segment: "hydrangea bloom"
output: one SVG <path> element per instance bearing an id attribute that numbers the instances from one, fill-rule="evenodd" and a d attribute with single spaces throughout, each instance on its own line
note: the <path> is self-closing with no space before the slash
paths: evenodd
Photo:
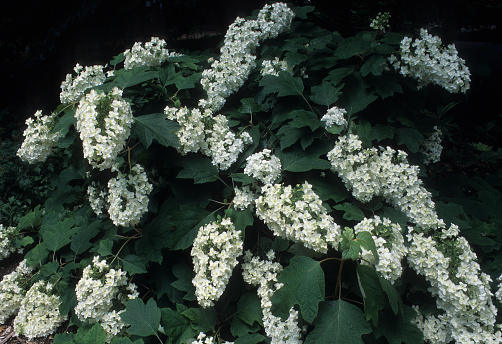
<path id="1" fill-rule="evenodd" d="M 258 257 L 253 256 L 250 251 L 246 251 L 244 257 L 244 263 L 242 264 L 243 276 L 244 281 L 249 284 L 254 286 L 258 286 L 258 295 L 260 299 L 262 311 L 262 319 L 266 335 L 271 339 L 271 344 L 302 344 L 301 338 L 303 330 L 298 325 L 298 311 L 293 308 L 290 309 L 288 318 L 285 322 L 279 317 L 274 316 L 271 310 L 272 304 L 271 299 L 276 290 L 281 288 L 282 284 L 278 282 L 278 274 L 282 271 L 283 267 L 278 263 L 272 261 L 275 257 L 274 251 L 268 251 L 267 256 L 268 260 L 262 260 Z"/>
<path id="2" fill-rule="evenodd" d="M 27 266 L 26 260 L 22 260 L 13 272 L 4 276 L 0 283 L 0 324 L 4 324 L 6 320 L 17 312 L 26 293 L 29 288 L 29 278 L 34 268 Z"/>
<path id="3" fill-rule="evenodd" d="M 104 214 L 105 209 L 107 206 L 108 191 L 96 182 L 92 182 L 92 184 L 88 186 L 88 190 L 87 190 L 89 202 L 91 207 L 95 213 L 95 214 L 99 216 Z"/>
<path id="4" fill-rule="evenodd" d="M 17 335 L 24 335 L 30 339 L 47 336 L 53 333 L 66 318 L 60 315 L 59 308 L 61 302 L 58 296 L 53 293 L 53 288 L 52 284 L 44 281 L 38 281 L 29 289 L 21 303 L 18 313 L 14 321 L 14 330 Z"/>
<path id="5" fill-rule="evenodd" d="M 122 98 L 122 91 L 115 86 L 110 93 L 99 93 L 92 89 L 86 96 L 81 99 L 75 114 L 77 121 L 76 127 L 79 132 L 83 144 L 84 156 L 92 166 L 101 170 L 115 167 L 117 155 L 124 149 L 126 140 L 129 136 L 133 118 L 130 104 Z"/>
<path id="6" fill-rule="evenodd" d="M 109 180 L 108 185 L 108 202 L 109 206 L 108 211 L 111 219 L 116 226 L 132 226 L 139 223 L 142 215 L 147 212 L 149 200 L 148 196 L 154 187 L 148 182 L 148 178 L 144 170 L 140 165 L 137 164 L 131 167 L 129 174 L 124 174 L 119 171 L 117 177 Z"/>
<path id="7" fill-rule="evenodd" d="M 279 72 L 283 71 L 287 72 L 291 74 L 293 73 L 292 69 L 285 60 L 281 60 L 277 57 L 273 60 L 264 60 L 262 63 L 262 68 L 260 72 L 263 76 L 266 75 L 271 75 L 278 76 Z"/>
<path id="8" fill-rule="evenodd" d="M 213 112 L 219 111 L 225 103 L 227 97 L 237 91 L 245 82 L 256 64 L 256 56 L 252 54 L 259 45 L 260 40 L 276 37 L 290 27 L 294 15 L 293 11 L 287 7 L 285 3 L 275 3 L 272 5 L 267 5 L 260 11 L 256 20 L 246 20 L 238 17 L 229 27 L 226 33 L 219 60 L 213 60 L 211 64 L 211 68 L 204 71 L 202 75 L 201 83 L 204 89 L 207 93 L 207 99 L 201 100 L 199 104 L 201 107 L 209 109 Z"/>
<path id="9" fill-rule="evenodd" d="M 250 189 L 249 186 L 245 186 L 241 188 L 236 187 L 234 190 L 235 195 L 233 200 L 232 203 L 234 208 L 238 210 L 244 210 L 253 205 L 257 197 Z"/>
<path id="10" fill-rule="evenodd" d="M 354 228 L 355 233 L 366 231 L 371 233 L 374 240 L 379 258 L 377 263 L 371 251 L 362 248 L 362 264 L 374 265 L 377 272 L 392 283 L 401 276 L 402 270 L 402 266 L 401 261 L 408 251 L 404 244 L 404 240 L 401 226 L 392 222 L 386 218 L 381 219 L 378 215 L 370 219 L 366 218 L 357 224 Z"/>
<path id="11" fill-rule="evenodd" d="M 126 273 L 120 269 L 113 269 L 107 264 L 106 260 L 102 260 L 96 255 L 91 264 L 84 268 L 83 275 L 76 287 L 76 295 L 78 303 L 75 308 L 75 313 L 81 321 L 88 322 L 92 324 L 99 323 L 103 328 L 107 334 L 107 342 L 110 342 L 113 337 L 121 333 L 127 324 L 121 319 L 120 314 L 125 311 L 125 305 L 128 300 L 137 298 L 139 294 L 135 284 L 129 283 Z"/>
<path id="12" fill-rule="evenodd" d="M 195 292 L 198 302 L 202 307 L 206 307 L 214 305 L 214 301 L 217 301 L 224 291 L 234 268 L 238 263 L 237 258 L 242 255 L 243 243 L 240 230 L 236 230 L 233 224 L 229 218 L 223 218 L 222 220 L 210 223 L 200 228 L 192 247 L 191 254 L 193 258 L 194 269 L 196 274 L 192 282 L 195 287 Z"/>
<path id="13" fill-rule="evenodd" d="M 52 114 L 48 116 L 42 116 L 42 111 L 38 110 L 33 117 L 28 118 L 25 123 L 26 123 L 27 127 L 24 131 L 24 140 L 21 146 L 17 152 L 17 156 L 21 158 L 22 160 L 32 164 L 40 162 L 44 162 L 51 153 L 56 141 L 62 136 L 60 132 L 51 132 L 53 128 L 56 115 Z"/>
<path id="14" fill-rule="evenodd" d="M 326 253 L 328 248 L 328 244 L 335 248 L 338 248 L 341 233 L 341 229 L 327 213 L 320 198 L 314 192 L 311 185 L 306 182 L 302 185 L 298 185 L 294 187 L 277 184 L 267 184 L 262 189 L 262 195 L 256 201 L 256 213 L 259 218 L 263 220 L 274 234 L 281 237 L 301 243 L 305 246 L 319 252 Z"/>
<path id="15" fill-rule="evenodd" d="M 458 56 L 458 52 L 453 44 L 444 47 L 439 37 L 430 35 L 426 29 L 420 29 L 420 39 L 417 38 L 412 44 L 412 38 L 406 37 L 401 41 L 400 47 L 399 56 L 391 55 L 389 60 L 393 67 L 398 70 L 402 75 L 412 77 L 418 80 L 418 88 L 423 87 L 430 83 L 438 85 L 452 93 L 465 92 L 470 88 L 470 71 L 465 65 L 465 61 Z"/>
<path id="16" fill-rule="evenodd" d="M 335 106 L 336 107 L 329 108 L 327 112 L 321 119 L 321 121 L 325 122 L 325 128 L 329 128 L 336 124 L 338 126 L 343 126 L 347 125 L 347 121 L 345 118 L 346 113 L 347 113 L 345 109 L 341 108 L 339 108 Z"/>
<path id="17" fill-rule="evenodd" d="M 249 156 L 246 160 L 247 164 L 244 170 L 244 173 L 266 184 L 272 183 L 276 181 L 280 176 L 282 170 L 282 166 L 280 161 L 278 157 L 273 154 L 270 149 L 265 149 L 261 151 L 253 154 Z"/>
<path id="18" fill-rule="evenodd" d="M 370 26 L 372 28 L 375 30 L 379 30 L 385 32 L 387 28 L 388 30 L 390 27 L 389 23 L 390 17 L 390 13 L 388 12 L 379 12 L 377 16 L 371 21 Z"/>
<path id="19" fill-rule="evenodd" d="M 441 154 L 443 148 L 441 144 L 441 137 L 442 133 L 441 130 L 434 126 L 434 132 L 430 134 L 423 143 L 420 151 L 424 154 L 425 158 L 424 157 L 423 163 L 427 165 L 428 164 L 439 162 Z"/>
<path id="20" fill-rule="evenodd" d="M 165 111 L 168 119 L 175 120 L 180 124 L 180 129 L 176 132 L 180 142 L 178 150 L 183 155 L 189 152 L 196 152 L 200 150 L 203 154 L 211 158 L 213 165 L 217 166 L 220 170 L 227 170 L 237 159 L 239 154 L 243 152 L 246 145 L 252 143 L 252 139 L 248 132 L 244 132 L 236 134 L 230 130 L 226 117 L 222 115 L 212 116 L 212 112 L 207 109 L 202 112 L 198 109 L 189 110 L 185 107 L 179 109 L 166 106 Z"/>
<path id="21" fill-rule="evenodd" d="M 157 37 L 152 37 L 150 42 L 143 43 L 141 42 L 136 42 L 131 49 L 127 49 L 124 53 L 125 60 L 124 65 L 125 70 L 139 66 L 159 66 L 171 56 L 179 56 L 179 54 L 172 52 L 165 48 L 166 44 L 164 40 Z"/>
<path id="22" fill-rule="evenodd" d="M 104 68 L 102 65 L 86 66 L 85 69 L 77 63 L 74 70 L 77 75 L 74 79 L 71 74 L 67 74 L 66 80 L 62 82 L 61 87 L 60 99 L 62 104 L 74 103 L 78 102 L 88 88 L 100 85 L 106 80 L 106 76 L 104 72 Z"/>
<path id="23" fill-rule="evenodd" d="M 12 253 L 17 252 L 21 253 L 23 249 L 17 248 L 13 245 L 13 239 L 20 233 L 15 227 L 9 226 L 5 226 L 2 224 L 0 224 L 0 260 L 7 258 Z"/>
<path id="24" fill-rule="evenodd" d="M 191 342 L 191 344 L 219 344 L 217 343 L 226 344 L 232 344 L 235 342 L 224 341 L 226 342 L 220 342 L 212 336 L 206 336 L 206 334 L 202 332 L 200 332 L 197 337 L 197 340 Z"/>

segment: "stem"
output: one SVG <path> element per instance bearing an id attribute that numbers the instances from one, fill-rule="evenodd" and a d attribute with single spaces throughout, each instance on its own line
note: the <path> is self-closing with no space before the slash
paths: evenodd
<path id="1" fill-rule="evenodd" d="M 344 259 L 340 259 L 340 265 L 335 289 L 334 296 L 336 299 L 337 290 L 338 292 L 338 299 L 341 299 L 341 276 L 343 268 L 344 262 L 345 261 Z"/>

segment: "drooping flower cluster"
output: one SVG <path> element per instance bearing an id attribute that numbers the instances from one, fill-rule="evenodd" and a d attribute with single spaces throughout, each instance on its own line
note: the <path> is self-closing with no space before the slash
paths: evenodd
<path id="1" fill-rule="evenodd" d="M 355 234 L 362 231 L 370 232 L 375 243 L 378 255 L 378 263 L 372 252 L 363 248 L 361 256 L 362 260 L 362 264 L 367 264 L 375 266 L 376 271 L 380 273 L 384 278 L 393 284 L 397 278 L 401 277 L 402 269 L 401 261 L 408 251 L 404 244 L 404 240 L 401 226 L 392 222 L 386 218 L 381 219 L 378 215 L 370 219 L 366 218 L 354 227 Z"/>
<path id="2" fill-rule="evenodd" d="M 195 294 L 199 303 L 203 307 L 213 306 L 223 293 L 230 278 L 234 268 L 238 263 L 237 258 L 242 255 L 243 247 L 243 242 L 240 230 L 236 230 L 235 227 L 229 218 L 224 218 L 218 221 L 213 222 L 201 227 L 199 230 L 191 251 L 194 266 L 194 270 L 196 274 L 192 282 L 195 287 Z"/>
<path id="3" fill-rule="evenodd" d="M 235 187 L 234 191 L 235 195 L 233 200 L 232 203 L 233 207 L 238 210 L 244 210 L 251 206 L 252 207 L 257 197 L 254 192 L 250 190 L 249 186 L 243 186 L 242 188 L 236 187 Z"/>
<path id="4" fill-rule="evenodd" d="M 428 136 L 423 143 L 420 152 L 424 154 L 425 158 L 424 157 L 423 163 L 427 165 L 433 163 L 439 162 L 441 154 L 443 148 L 441 144 L 442 140 L 441 139 L 442 131 L 435 126 L 433 127 L 435 131 Z"/>
<path id="5" fill-rule="evenodd" d="M 29 288 L 29 279 L 30 275 L 33 271 L 32 267 L 27 266 L 26 260 L 22 260 L 13 272 L 4 276 L 0 283 L 0 324 L 4 324 L 7 319 L 13 315 L 16 314 L 26 293 Z"/>
<path id="6" fill-rule="evenodd" d="M 219 343 L 215 337 L 211 336 L 206 336 L 206 334 L 202 332 L 200 332 L 197 337 L 197 340 L 191 342 L 191 344 L 217 344 Z M 232 344 L 235 342 L 224 341 L 226 342 L 221 342 L 221 344 Z"/>
<path id="7" fill-rule="evenodd" d="M 7 258 L 11 254 L 17 251 L 20 253 L 22 252 L 22 249 L 18 248 L 14 245 L 13 241 L 18 234 L 19 236 L 19 232 L 16 227 L 10 226 L 5 226 L 2 224 L 0 224 L 0 260 Z"/>
<path id="8" fill-rule="evenodd" d="M 407 161 L 407 154 L 402 151 L 396 151 L 388 147 L 379 151 L 375 148 L 362 149 L 362 144 L 357 135 L 349 134 L 344 136 L 340 136 L 334 147 L 327 155 L 332 165 L 332 170 L 338 173 L 348 189 L 352 191 L 353 196 L 361 202 L 368 202 L 375 196 L 381 196 L 394 206 L 407 215 L 411 222 L 415 223 L 423 228 L 436 228 L 440 222 L 435 211 L 435 205 L 432 199 L 432 195 L 422 186 L 422 182 L 418 177 L 418 167 L 409 165 Z"/>
<path id="9" fill-rule="evenodd" d="M 409 227 L 408 240 L 411 244 L 407 258 L 409 265 L 428 280 L 431 284 L 429 290 L 432 296 L 437 297 L 436 302 L 437 308 L 444 313 L 437 315 L 432 314 L 425 317 L 419 314 L 415 320 L 418 327 L 423 331 L 425 339 L 432 343 L 445 344 L 449 343 L 453 340 L 457 343 L 502 343 L 502 333 L 495 330 L 495 326 L 497 310 L 492 301 L 492 294 L 490 287 L 491 278 L 481 271 L 480 267 L 476 261 L 476 255 L 471 249 L 466 239 L 458 236 L 458 228 L 453 224 L 447 231 L 444 225 L 439 230 L 441 234 L 441 246 L 449 245 L 452 253 L 442 251 L 437 241 L 421 232 L 416 232 L 413 228 Z"/>
<path id="10" fill-rule="evenodd" d="M 54 293 L 52 284 L 44 281 L 39 281 L 32 285 L 21 302 L 19 310 L 14 322 L 14 330 L 17 335 L 24 335 L 30 339 L 47 336 L 55 331 L 62 322 L 66 320 L 66 316 L 60 316 L 59 307 L 61 303 L 59 296 Z"/>
<path id="11" fill-rule="evenodd" d="M 272 304 L 271 299 L 274 293 L 283 286 L 278 281 L 278 274 L 282 271 L 283 267 L 277 262 L 273 262 L 275 255 L 274 251 L 268 251 L 267 256 L 268 260 L 262 260 L 258 257 L 252 255 L 251 251 L 246 251 L 244 257 L 244 263 L 242 264 L 243 278 L 245 282 L 253 286 L 259 286 L 257 291 L 261 302 L 262 314 L 263 323 L 266 335 L 271 339 L 271 344 L 301 344 L 302 330 L 298 325 L 298 311 L 291 307 L 288 318 L 285 322 L 279 317 L 274 316 L 271 310 Z"/>
<path id="12" fill-rule="evenodd" d="M 495 295 L 495 296 L 499 303 L 502 303 L 502 276 L 501 274 L 497 280 L 498 282 L 498 287 L 496 292 Z"/>
<path id="13" fill-rule="evenodd" d="M 74 79 L 71 74 L 66 74 L 66 80 L 62 82 L 61 87 L 60 99 L 62 104 L 75 103 L 79 101 L 84 94 L 86 89 L 103 84 L 106 79 L 106 77 L 103 66 L 99 65 L 89 66 L 83 67 L 77 63 L 74 70 L 77 75 Z"/>
<path id="14" fill-rule="evenodd" d="M 136 42 L 131 49 L 127 49 L 124 53 L 125 60 L 124 65 L 125 70 L 139 66 L 146 66 L 150 67 L 155 66 L 159 66 L 171 56 L 178 56 L 179 54 L 172 52 L 165 48 L 167 43 L 164 40 L 157 37 L 152 37 L 150 42 L 143 43 L 141 42 Z"/>
<path id="15" fill-rule="evenodd" d="M 386 30 L 390 28 L 389 21 L 391 16 L 389 12 L 379 12 L 377 16 L 371 21 L 370 26 L 372 29 L 377 30 L 385 32 Z"/>
<path id="16" fill-rule="evenodd" d="M 122 98 L 122 91 L 115 86 L 110 93 L 99 93 L 92 89 L 86 96 L 81 99 L 75 114 L 77 121 L 76 127 L 79 132 L 83 144 L 84 156 L 92 166 L 101 170 L 116 167 L 116 160 L 119 153 L 124 149 L 126 140 L 129 136 L 133 118 L 130 104 Z"/>
<path id="17" fill-rule="evenodd" d="M 90 205 L 96 215 L 100 216 L 103 215 L 106 210 L 107 206 L 108 191 L 98 183 L 93 181 L 88 187 L 87 194 L 88 192 L 88 197 Z"/>
<path id="18" fill-rule="evenodd" d="M 281 33 L 288 29 L 294 16 L 294 12 L 283 3 L 275 3 L 272 5 L 267 5 L 260 11 L 256 20 L 246 20 L 238 17 L 229 27 L 226 33 L 219 60 L 213 60 L 211 68 L 204 71 L 202 75 L 201 83 L 204 89 L 207 93 L 207 99 L 201 100 L 199 105 L 204 108 L 210 109 L 213 113 L 219 111 L 225 103 L 227 97 L 238 90 L 245 82 L 256 64 L 256 56 L 253 55 L 261 40 L 276 37 Z"/>
<path id="19" fill-rule="evenodd" d="M 246 145 L 252 143 L 252 139 L 248 132 L 242 132 L 236 135 L 229 127 L 227 118 L 222 115 L 212 116 L 211 111 L 207 109 L 202 112 L 198 109 L 179 108 L 166 107 L 165 111 L 167 118 L 175 121 L 180 125 L 180 129 L 176 132 L 181 146 L 177 148 L 182 155 L 192 152 L 196 152 L 200 150 L 203 154 L 211 158 L 213 165 L 217 166 L 220 170 L 227 170 L 237 159 L 239 154 L 243 152 Z"/>
<path id="20" fill-rule="evenodd" d="M 418 88 L 423 87 L 430 83 L 440 86 L 452 93 L 456 93 L 461 92 L 466 93 L 470 86 L 470 71 L 466 66 L 464 60 L 458 56 L 458 53 L 454 44 L 443 47 L 440 37 L 430 35 L 426 29 L 420 29 L 420 37 L 412 43 L 412 38 L 406 37 L 401 41 L 399 55 L 391 55 L 389 61 L 395 69 L 399 70 L 402 75 L 409 76 L 418 80 Z"/>
<path id="21" fill-rule="evenodd" d="M 335 106 L 336 107 L 329 108 L 327 112 L 321 119 L 321 121 L 325 122 L 325 128 L 329 128 L 336 124 L 338 126 L 343 126 L 347 125 L 347 120 L 345 119 L 345 115 L 347 112 L 344 108 L 339 108 Z"/>
<path id="22" fill-rule="evenodd" d="M 310 248 L 318 252 L 326 253 L 329 244 L 336 249 L 340 241 L 341 229 L 328 214 L 322 203 L 321 199 L 315 193 L 309 183 L 305 183 L 294 187 L 277 184 L 267 184 L 261 189 L 262 194 L 256 201 L 256 213 L 258 217 L 266 223 L 269 228 L 276 235 L 297 242 L 302 243 L 305 247 Z"/>
<path id="23" fill-rule="evenodd" d="M 80 320 L 91 324 L 98 323 L 102 326 L 106 333 L 107 342 L 110 342 L 113 337 L 122 333 L 127 324 L 121 319 L 120 314 L 125 311 L 125 305 L 128 300 L 137 298 L 139 294 L 136 285 L 129 282 L 126 273 L 120 269 L 113 269 L 107 264 L 106 260 L 102 260 L 96 255 L 91 264 L 84 268 L 83 275 L 76 287 L 76 295 L 78 303 L 75 308 L 75 313 Z"/>
<path id="24" fill-rule="evenodd" d="M 56 115 L 52 114 L 47 116 L 42 116 L 42 111 L 38 110 L 33 117 L 28 118 L 25 123 L 26 123 L 27 127 L 24 131 L 24 140 L 16 155 L 22 159 L 22 160 L 32 164 L 40 162 L 44 162 L 51 153 L 56 141 L 62 136 L 60 132 L 52 132 Z"/>
<path id="25" fill-rule="evenodd" d="M 142 166 L 136 164 L 131 167 L 129 174 L 124 174 L 119 171 L 117 177 L 110 179 L 108 183 L 108 212 L 111 219 L 116 226 L 132 226 L 138 224 L 143 214 L 147 212 L 149 200 L 148 196 L 153 189 L 153 185 L 148 182 L 148 178 Z"/>
<path id="26" fill-rule="evenodd" d="M 260 71 L 261 75 L 271 75 L 278 76 L 279 72 L 283 71 L 287 72 L 291 74 L 293 73 L 292 69 L 285 60 L 281 60 L 277 57 L 276 56 L 274 60 L 264 60 L 262 63 L 262 68 Z"/>
<path id="27" fill-rule="evenodd" d="M 273 154 L 270 149 L 265 149 L 261 151 L 253 154 L 249 156 L 246 160 L 247 164 L 244 170 L 244 174 L 248 175 L 260 181 L 265 184 L 269 184 L 275 182 L 280 176 L 282 170 L 282 166 L 279 158 Z"/>

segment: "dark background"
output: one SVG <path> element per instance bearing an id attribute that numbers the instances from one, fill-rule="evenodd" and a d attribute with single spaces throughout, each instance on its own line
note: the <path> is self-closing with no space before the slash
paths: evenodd
<path id="1" fill-rule="evenodd" d="M 137 41 L 147 42 L 153 35 L 165 39 L 169 48 L 192 50 L 216 49 L 230 23 L 238 16 L 249 16 L 254 9 L 260 9 L 267 1 L 228 0 L 224 1 L 180 0 L 152 0 L 8 1 L 2 0 L 0 7 L 0 79 L 2 90 L 0 97 L 0 127 L 23 128 L 25 120 L 40 108 L 47 114 L 59 104 L 60 84 L 71 71 L 77 62 L 83 65 L 105 64 L 114 56 L 131 47 Z M 289 1 L 290 5 L 314 5 L 316 9 L 312 16 L 313 20 L 322 27 L 347 36 L 361 30 L 368 30 L 369 21 L 380 11 L 388 11 L 392 14 L 391 24 L 393 31 L 415 34 L 420 27 L 428 27 L 432 33 L 440 35 L 444 43 L 455 42 L 461 56 L 465 58 L 473 76 L 472 88 L 460 119 L 460 123 L 472 121 L 473 116 L 479 122 L 478 135 L 487 130 L 486 125 L 491 126 L 490 136 L 502 135 L 502 124 L 500 100 L 502 96 L 499 86 L 502 74 L 502 0 L 487 0 L 469 1 L 465 0 L 379 1 L 344 0 L 316 1 L 297 0 Z M 10 130 L 3 130 L 2 135 L 8 135 Z"/>

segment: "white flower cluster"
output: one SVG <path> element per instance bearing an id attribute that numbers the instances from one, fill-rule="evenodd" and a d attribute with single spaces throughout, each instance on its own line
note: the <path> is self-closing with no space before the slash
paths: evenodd
<path id="1" fill-rule="evenodd" d="M 15 248 L 13 245 L 13 240 L 18 234 L 19 236 L 19 232 L 15 227 L 9 226 L 5 226 L 2 224 L 0 224 L 0 260 L 7 258 L 12 253 L 18 251 L 19 253 L 23 252 L 21 248 Z"/>
<path id="2" fill-rule="evenodd" d="M 391 16 L 389 12 L 379 12 L 377 16 L 371 21 L 370 26 L 372 29 L 382 31 L 385 32 L 387 28 L 388 29 L 390 28 L 389 21 Z"/>
<path id="3" fill-rule="evenodd" d="M 275 235 L 301 243 L 306 247 L 310 248 L 318 252 L 326 253 L 328 248 L 328 244 L 337 249 L 340 241 L 341 229 L 339 225 L 335 223 L 332 217 L 328 215 L 318 195 L 312 190 L 312 186 L 306 182 L 305 183 L 294 187 L 277 184 L 267 184 L 261 189 L 262 195 L 256 201 L 256 213 L 258 217 L 266 223 L 269 229 L 273 231 Z"/>
<path id="4" fill-rule="evenodd" d="M 81 99 L 75 114 L 77 121 L 76 127 L 79 132 L 83 144 L 84 156 L 92 166 L 101 170 L 109 168 L 116 168 L 116 162 L 117 156 L 124 147 L 126 139 L 129 137 L 131 125 L 133 121 L 132 111 L 129 103 L 122 98 L 122 91 L 115 86 L 110 93 L 99 93 L 92 89 L 86 96 Z"/>
<path id="5" fill-rule="evenodd" d="M 29 278 L 34 268 L 27 266 L 26 260 L 22 260 L 14 271 L 4 276 L 0 283 L 0 324 L 4 324 L 7 319 L 13 315 L 16 314 L 27 291 L 29 286 Z"/>
<path id="6" fill-rule="evenodd" d="M 253 154 L 249 156 L 246 160 L 247 164 L 244 170 L 244 174 L 252 177 L 264 183 L 265 184 L 269 184 L 275 182 L 281 176 L 282 166 L 279 158 L 273 154 L 270 149 L 265 149 L 261 151 Z"/>
<path id="7" fill-rule="evenodd" d="M 428 136 L 423 143 L 420 151 L 424 154 L 425 158 L 424 157 L 423 163 L 427 165 L 433 163 L 439 162 L 441 154 L 443 148 L 441 144 L 442 140 L 441 139 L 442 131 L 435 126 L 433 127 L 435 131 Z"/>
<path id="8" fill-rule="evenodd" d="M 153 189 L 153 185 L 148 182 L 148 178 L 142 166 L 136 164 L 131 167 L 129 174 L 124 174 L 119 171 L 117 177 L 110 179 L 108 183 L 108 212 L 113 223 L 117 226 L 132 226 L 138 224 L 143 214 L 147 212 L 149 200 L 148 196 Z"/>
<path id="9" fill-rule="evenodd" d="M 278 76 L 280 71 L 284 71 L 289 73 L 292 74 L 293 72 L 292 68 L 288 65 L 287 61 L 283 60 L 278 60 L 280 59 L 276 56 L 274 60 L 264 60 L 262 63 L 262 68 L 260 71 L 261 75 L 265 76 L 266 75 L 271 75 Z"/>
<path id="10" fill-rule="evenodd" d="M 190 152 L 196 152 L 200 150 L 203 154 L 211 158 L 213 165 L 217 166 L 220 170 L 227 170 L 237 159 L 239 154 L 243 152 L 246 145 L 252 143 L 252 138 L 248 132 L 243 132 L 237 135 L 229 129 L 227 117 L 221 115 L 213 116 L 210 110 L 206 109 L 203 113 L 198 109 L 179 108 L 166 107 L 165 111 L 167 118 L 175 121 L 180 124 L 180 128 L 177 132 L 180 144 L 178 151 L 184 155 Z"/>
<path id="11" fill-rule="evenodd" d="M 406 37 L 401 41 L 399 55 L 399 58 L 392 54 L 389 61 L 395 69 L 399 70 L 401 75 L 413 77 L 418 80 L 418 88 L 423 87 L 430 83 L 435 84 L 444 88 L 451 93 L 466 92 L 470 86 L 470 71 L 465 65 L 465 61 L 458 56 L 458 52 L 453 44 L 444 47 L 439 37 L 430 35 L 426 29 L 420 29 L 420 39 L 417 38 L 412 44 L 412 38 Z"/>
<path id="12" fill-rule="evenodd" d="M 195 294 L 200 305 L 205 308 L 214 305 L 214 301 L 217 301 L 224 291 L 234 268 L 238 263 L 237 258 L 242 255 L 243 247 L 243 242 L 240 230 L 236 230 L 233 224 L 229 218 L 224 218 L 219 221 L 213 222 L 201 227 L 193 244 L 191 254 L 193 258 L 194 270 L 196 274 L 192 282 L 195 287 Z"/>
<path id="13" fill-rule="evenodd" d="M 235 195 L 232 202 L 233 207 L 238 210 L 244 210 L 253 205 L 257 197 L 254 192 L 250 190 L 249 186 L 244 186 L 241 188 L 235 187 L 234 191 Z"/>
<path id="14" fill-rule="evenodd" d="M 271 344 L 301 344 L 302 330 L 298 325 L 298 311 L 291 307 L 288 318 L 285 322 L 279 317 L 274 316 L 271 311 L 272 304 L 271 299 L 274 293 L 283 286 L 278 281 L 278 274 L 282 271 L 283 267 L 277 262 L 272 261 L 275 257 L 274 251 L 268 251 L 267 256 L 268 260 L 262 260 L 258 257 L 253 256 L 250 251 L 246 251 L 244 257 L 244 263 L 242 264 L 243 276 L 244 281 L 249 284 L 255 286 L 259 286 L 257 291 L 261 302 L 262 314 L 263 323 L 266 335 L 271 339 Z"/>
<path id="15" fill-rule="evenodd" d="M 42 111 L 38 110 L 34 115 L 35 119 L 31 117 L 26 120 L 27 127 L 24 131 L 24 140 L 16 155 L 22 159 L 22 160 L 32 164 L 40 162 L 44 162 L 51 153 L 56 141 L 62 136 L 60 132 L 50 132 L 53 128 L 56 115 L 52 114 L 48 116 L 42 116 Z"/>
<path id="16" fill-rule="evenodd" d="M 38 281 L 29 289 L 22 301 L 17 315 L 14 321 L 14 330 L 17 335 L 24 335 L 31 340 L 37 337 L 43 337 L 53 333 L 66 318 L 66 316 L 61 316 L 59 310 L 59 306 L 61 302 L 58 296 L 53 293 L 53 288 L 52 284 L 44 281 Z"/>
<path id="17" fill-rule="evenodd" d="M 407 215 L 411 222 L 415 223 L 424 229 L 437 227 L 441 222 L 437 216 L 431 194 L 422 186 L 422 182 L 418 177 L 418 167 L 409 165 L 407 161 L 407 154 L 402 151 L 396 151 L 388 147 L 379 151 L 375 148 L 362 149 L 362 144 L 357 135 L 350 134 L 343 136 L 339 136 L 338 140 L 334 147 L 327 155 L 332 165 L 332 170 L 338 173 L 344 182 L 348 190 L 351 190 L 355 198 L 362 202 L 368 202 L 375 196 L 382 196 L 391 204 Z"/>
<path id="18" fill-rule="evenodd" d="M 345 119 L 345 115 L 347 112 L 344 108 L 339 108 L 335 106 L 327 110 L 327 112 L 321 119 L 321 121 L 325 122 L 325 128 L 329 128 L 336 124 L 338 126 L 343 126 L 347 125 L 347 120 Z"/>
<path id="19" fill-rule="evenodd" d="M 370 219 L 366 218 L 357 224 L 354 228 L 355 233 L 363 231 L 370 232 L 375 243 L 379 259 L 377 263 L 372 252 L 363 248 L 361 256 L 363 264 L 373 265 L 378 272 L 387 280 L 393 284 L 397 278 L 401 277 L 402 271 L 402 266 L 401 262 L 403 258 L 407 253 L 407 249 L 404 244 L 404 239 L 402 233 L 402 229 L 400 225 L 392 222 L 386 218 L 381 219 L 378 215 Z"/>
<path id="20" fill-rule="evenodd" d="M 157 37 L 152 37 L 150 42 L 146 42 L 143 47 L 143 42 L 136 42 L 131 49 L 127 49 L 124 53 L 125 60 L 124 65 L 125 70 L 139 66 L 146 66 L 150 67 L 155 66 L 159 66 L 171 56 L 179 56 L 179 54 L 172 52 L 165 48 L 166 44 L 164 40 Z"/>
<path id="21" fill-rule="evenodd" d="M 442 228 L 441 238 L 443 242 L 450 240 L 457 248 L 456 252 L 461 252 L 459 257 L 454 257 L 459 262 L 456 271 L 452 271 L 450 265 L 453 257 L 447 257 L 443 252 L 438 249 L 437 243 L 433 238 L 425 236 L 423 232 L 419 233 L 414 232 L 413 228 L 409 228 L 408 240 L 411 244 L 407 258 L 410 266 L 425 277 L 431 284 L 429 290 L 432 296 L 437 297 L 436 303 L 438 308 L 445 312 L 437 316 L 431 315 L 424 318 L 419 315 L 415 321 L 424 334 L 425 339 L 432 343 L 445 344 L 449 343 L 453 340 L 457 343 L 472 343 L 476 344 L 493 343 L 502 343 L 502 335 L 500 331 L 495 331 L 495 326 L 497 310 L 492 301 L 492 294 L 490 287 L 491 278 L 481 271 L 479 264 L 475 261 L 476 257 L 465 238 L 457 236 L 458 228 L 453 224 L 448 230 Z"/>
<path id="22" fill-rule="evenodd" d="M 74 79 L 71 74 L 66 74 L 66 80 L 62 82 L 61 87 L 60 99 L 62 104 L 74 103 L 78 102 L 88 88 L 100 85 L 106 80 L 106 76 L 104 72 L 104 67 L 100 65 L 86 66 L 85 69 L 77 63 L 74 70 L 77 75 Z"/>
<path id="23" fill-rule="evenodd" d="M 294 14 L 284 3 L 275 3 L 272 5 L 267 5 L 260 11 L 256 20 L 246 20 L 238 17 L 229 27 L 226 33 L 219 60 L 213 60 L 211 68 L 204 71 L 202 75 L 201 83 L 204 89 L 207 93 L 207 100 L 201 100 L 199 104 L 201 107 L 209 109 L 213 112 L 219 111 L 225 103 L 227 97 L 238 90 L 245 82 L 256 64 L 256 56 L 253 55 L 261 40 L 276 37 L 290 27 Z"/>
<path id="24" fill-rule="evenodd" d="M 502 276 L 501 274 L 497 280 L 499 284 L 498 283 L 498 288 L 495 294 L 495 296 L 499 303 L 502 303 Z"/>
<path id="25" fill-rule="evenodd" d="M 93 181 L 88 187 L 87 194 L 88 192 L 88 197 L 90 205 L 96 215 L 100 216 L 104 214 L 104 211 L 107 206 L 108 191 L 96 182 Z"/>
<path id="26" fill-rule="evenodd" d="M 126 323 L 121 319 L 120 314 L 125 311 L 125 305 L 128 300 L 137 298 L 139 294 L 136 285 L 128 282 L 126 273 L 120 269 L 116 269 L 110 268 L 106 261 L 95 256 L 91 264 L 84 268 L 83 275 L 76 287 L 76 295 L 78 303 L 75 308 L 75 313 L 80 320 L 91 324 L 98 323 L 102 326 L 106 333 L 106 341 L 111 342 L 112 338 L 120 334 L 126 326 Z"/>
<path id="27" fill-rule="evenodd" d="M 201 332 L 200 332 L 197 338 L 197 340 L 191 342 L 191 344 L 218 344 L 218 343 L 215 338 L 216 337 L 211 336 L 207 337 L 205 333 Z M 224 341 L 226 342 L 221 342 L 221 344 L 234 344 L 234 342 Z"/>

